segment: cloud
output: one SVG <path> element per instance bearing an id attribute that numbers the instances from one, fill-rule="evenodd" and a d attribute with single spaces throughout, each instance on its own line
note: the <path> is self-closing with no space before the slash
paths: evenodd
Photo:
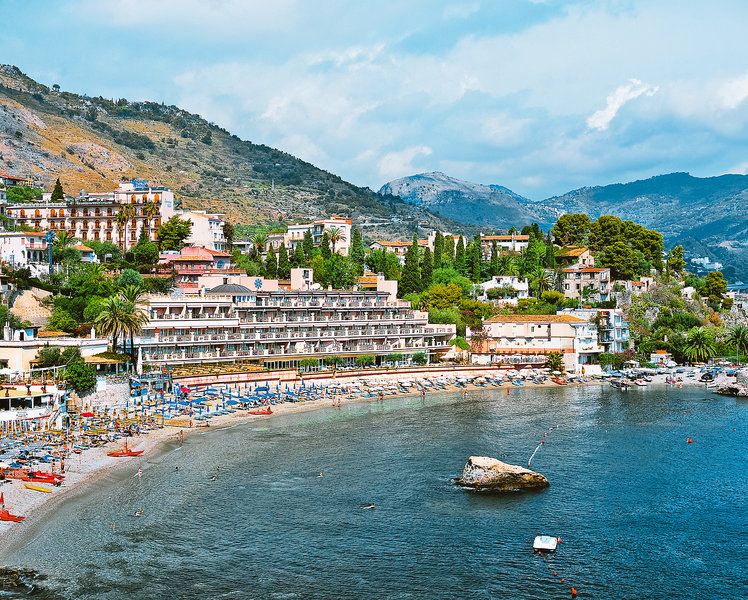
<path id="1" fill-rule="evenodd" d="M 384 155 L 378 162 L 378 170 L 380 175 L 386 180 L 390 180 L 412 174 L 417 170 L 412 164 L 415 158 L 419 156 L 428 156 L 432 154 L 432 149 L 424 145 L 408 147 L 403 150 L 390 152 Z"/>
<path id="2" fill-rule="evenodd" d="M 480 10 L 480 5 L 477 1 L 473 3 L 465 3 L 450 5 L 443 9 L 442 18 L 446 20 L 455 19 L 466 19 Z"/>
<path id="3" fill-rule="evenodd" d="M 601 131 L 607 130 L 610 123 L 624 104 L 643 95 L 652 96 L 658 91 L 658 87 L 645 84 L 636 79 L 630 79 L 628 84 L 617 88 L 612 94 L 608 95 L 606 107 L 592 114 L 586 121 L 589 128 Z"/>
<path id="4" fill-rule="evenodd" d="M 725 82 L 718 94 L 723 106 L 728 109 L 734 109 L 741 105 L 748 96 L 748 72 L 738 77 Z"/>

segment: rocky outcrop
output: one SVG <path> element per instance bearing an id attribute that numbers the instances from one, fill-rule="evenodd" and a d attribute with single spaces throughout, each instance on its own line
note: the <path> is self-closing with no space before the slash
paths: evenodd
<path id="1" fill-rule="evenodd" d="M 731 396 L 748 397 L 748 372 L 740 370 L 742 371 L 738 371 L 734 382 L 727 385 L 719 386 L 716 391 L 719 394 Z"/>
<path id="2" fill-rule="evenodd" d="M 465 466 L 461 477 L 456 480 L 458 485 L 469 487 L 480 490 L 501 491 L 518 491 L 522 490 L 544 488 L 550 485 L 549 481 L 542 475 L 522 467 L 505 463 L 489 457 L 483 457 L 471 456 Z"/>

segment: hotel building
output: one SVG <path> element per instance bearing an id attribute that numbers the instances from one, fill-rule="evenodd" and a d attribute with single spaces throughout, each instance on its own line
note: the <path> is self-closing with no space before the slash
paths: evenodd
<path id="1" fill-rule="evenodd" d="M 150 320 L 137 339 L 144 363 L 158 366 L 196 363 L 245 361 L 270 368 L 296 368 L 302 358 L 318 358 L 321 363 L 325 356 L 338 355 L 351 365 L 359 355 L 372 354 L 382 358 L 390 353 L 402 353 L 407 362 L 417 352 L 424 352 L 431 362 L 452 349 L 449 343 L 455 336 L 455 325 L 428 325 L 428 313 L 413 310 L 408 302 L 388 299 L 388 294 L 376 291 L 307 291 L 295 290 L 257 291 L 242 285 L 229 283 L 220 285 L 204 293 L 149 297 Z"/>

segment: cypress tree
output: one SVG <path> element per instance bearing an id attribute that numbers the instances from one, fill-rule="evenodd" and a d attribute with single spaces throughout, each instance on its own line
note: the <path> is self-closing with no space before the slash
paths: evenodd
<path id="1" fill-rule="evenodd" d="M 278 264 L 277 275 L 279 279 L 290 279 L 290 265 L 288 257 L 287 250 L 284 243 L 282 243 L 279 249 L 278 260 Z"/>
<path id="2" fill-rule="evenodd" d="M 361 234 L 357 228 L 354 228 L 352 232 L 352 242 L 350 254 L 350 260 L 352 269 L 355 275 L 362 276 L 364 272 L 365 250 Z"/>
<path id="3" fill-rule="evenodd" d="M 271 244 L 267 252 L 265 264 L 265 271 L 267 279 L 276 279 L 277 275 L 278 267 L 276 259 L 276 254 Z"/>
<path id="4" fill-rule="evenodd" d="M 303 250 L 303 246 L 301 243 L 297 243 L 291 260 L 292 266 L 295 268 L 299 268 L 304 266 L 305 262 L 305 258 Z"/>
<path id="5" fill-rule="evenodd" d="M 491 276 L 495 276 L 499 275 L 499 255 L 497 245 L 494 239 L 491 246 L 490 269 Z"/>
<path id="6" fill-rule="evenodd" d="M 472 243 L 470 256 L 471 260 L 471 278 L 474 283 L 478 283 L 481 281 L 482 263 L 482 249 L 479 241 Z"/>
<path id="7" fill-rule="evenodd" d="M 330 258 L 332 254 L 329 239 L 327 232 L 325 232 L 322 237 L 322 240 L 320 246 L 320 252 L 322 257 L 326 260 Z"/>
<path id="8" fill-rule="evenodd" d="M 464 275 L 465 273 L 465 246 L 462 234 L 459 238 L 455 252 L 454 265 L 457 271 Z"/>
<path id="9" fill-rule="evenodd" d="M 443 267 L 448 265 L 454 263 L 454 256 L 455 252 L 454 245 L 454 238 L 451 234 L 443 237 L 443 241 L 442 254 L 440 264 Z"/>
<path id="10" fill-rule="evenodd" d="M 433 269 L 437 269 L 441 268 L 443 247 L 444 241 L 441 232 L 437 228 L 435 235 L 433 257 Z"/>
<path id="11" fill-rule="evenodd" d="M 413 240 L 405 255 L 405 261 L 400 280 L 399 293 L 401 297 L 407 294 L 420 292 L 421 282 L 419 263 L 418 239 L 416 233 L 414 233 Z"/>
<path id="12" fill-rule="evenodd" d="M 55 186 L 51 195 L 51 201 L 64 200 L 64 193 L 59 177 L 56 181 Z"/>
<path id="13" fill-rule="evenodd" d="M 314 252 L 314 244 L 312 235 L 310 230 L 306 230 L 304 234 L 303 241 L 303 251 L 307 262 L 311 260 Z"/>
<path id="14" fill-rule="evenodd" d="M 427 246 L 424 251 L 421 263 L 421 291 L 425 290 L 431 285 L 432 281 L 433 267 L 432 254 L 430 249 Z"/>

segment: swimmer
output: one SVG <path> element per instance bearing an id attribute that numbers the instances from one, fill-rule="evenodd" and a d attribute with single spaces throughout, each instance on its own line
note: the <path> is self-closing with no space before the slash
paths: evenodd
<path id="1" fill-rule="evenodd" d="M 139 468 L 137 474 L 137 475 L 140 479 L 142 476 L 142 470 L 143 469 Z"/>
<path id="2" fill-rule="evenodd" d="M 322 478 L 323 477 L 323 473 L 319 473 L 318 478 Z"/>
<path id="3" fill-rule="evenodd" d="M 179 471 L 179 467 L 177 465 L 175 468 L 175 472 L 178 472 Z"/>
<path id="4" fill-rule="evenodd" d="M 216 479 L 217 479 L 215 475 L 214 474 L 211 478 L 211 481 L 216 481 Z"/>
<path id="5" fill-rule="evenodd" d="M 362 506 L 363 509 L 371 509 L 375 508 L 375 504 L 371 503 L 372 504 Z"/>

